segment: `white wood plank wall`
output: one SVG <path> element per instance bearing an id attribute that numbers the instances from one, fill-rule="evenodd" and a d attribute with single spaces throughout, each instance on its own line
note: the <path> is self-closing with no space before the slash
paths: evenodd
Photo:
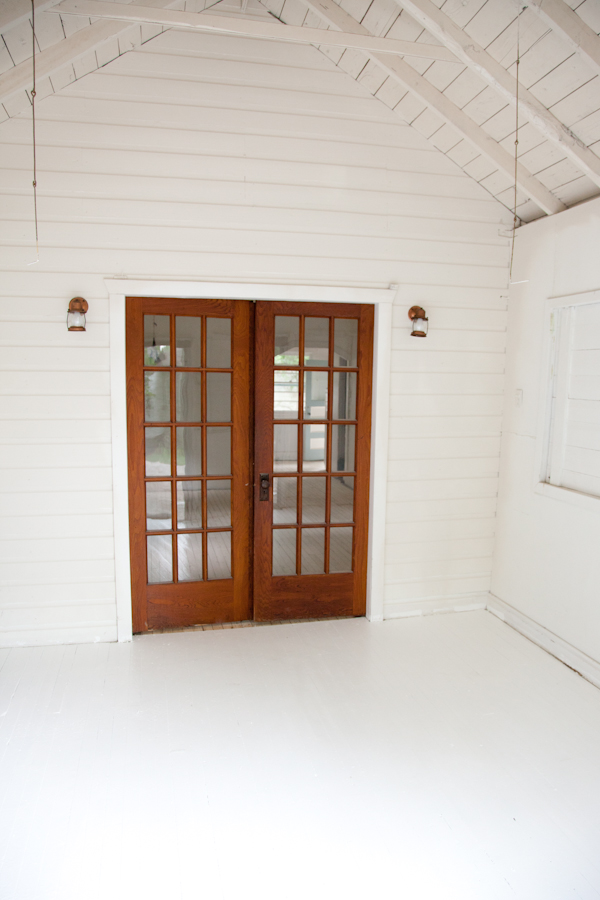
<path id="1" fill-rule="evenodd" d="M 4 645 L 116 639 L 111 480 L 107 277 L 264 281 L 363 286 L 401 285 L 394 318 L 386 614 L 399 615 L 407 602 L 475 594 L 489 587 L 498 469 L 508 252 L 506 211 L 484 189 L 316 49 L 219 36 L 167 32 L 38 103 L 40 262 L 34 265 L 31 183 L 31 122 L 26 113 L 0 124 L 3 166 L 0 172 L 2 253 L 0 284 L 2 503 L 0 639 Z M 69 335 L 64 324 L 67 302 L 77 294 L 89 300 L 88 332 Z M 407 310 L 414 302 L 426 306 L 431 332 L 425 341 L 409 337 Z"/>

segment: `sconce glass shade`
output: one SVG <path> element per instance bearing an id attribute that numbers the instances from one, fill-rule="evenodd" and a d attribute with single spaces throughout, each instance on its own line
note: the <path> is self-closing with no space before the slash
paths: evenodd
<path id="1" fill-rule="evenodd" d="M 69 331 L 86 331 L 86 314 L 88 310 L 88 302 L 83 298 L 77 297 L 72 299 L 69 303 L 67 314 L 67 327 Z"/>
<path id="2" fill-rule="evenodd" d="M 418 306 L 412 306 L 408 313 L 409 318 L 412 323 L 412 328 L 411 335 L 418 337 L 426 337 L 428 332 L 428 319 L 425 310 Z"/>

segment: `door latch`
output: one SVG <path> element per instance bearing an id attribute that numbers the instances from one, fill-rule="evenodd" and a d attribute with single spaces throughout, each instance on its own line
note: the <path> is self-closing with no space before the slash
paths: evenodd
<path id="1" fill-rule="evenodd" d="M 260 484 L 259 497 L 259 501 L 269 501 L 269 495 L 270 477 L 268 473 L 259 474 Z"/>

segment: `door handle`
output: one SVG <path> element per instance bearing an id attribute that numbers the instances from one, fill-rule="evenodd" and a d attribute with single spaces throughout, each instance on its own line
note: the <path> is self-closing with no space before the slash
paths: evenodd
<path id="1" fill-rule="evenodd" d="M 268 501 L 269 497 L 270 477 L 268 473 L 259 474 L 260 484 L 259 497 L 259 501 Z"/>

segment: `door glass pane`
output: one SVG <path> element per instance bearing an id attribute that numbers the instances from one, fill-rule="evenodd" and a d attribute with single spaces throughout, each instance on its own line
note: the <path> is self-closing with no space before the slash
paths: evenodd
<path id="1" fill-rule="evenodd" d="M 336 319 L 334 321 L 334 366 L 338 367 L 357 367 L 358 363 L 357 353 L 358 337 L 358 319 Z"/>
<path id="2" fill-rule="evenodd" d="M 170 316 L 154 315 L 144 315 L 144 366 L 170 366 Z"/>
<path id="3" fill-rule="evenodd" d="M 305 371 L 304 376 L 304 419 L 323 419 L 327 418 L 328 372 L 315 372 Z"/>
<path id="4" fill-rule="evenodd" d="M 329 569 L 330 573 L 348 572 L 352 572 L 352 546 L 353 528 L 330 528 L 330 560 Z"/>
<path id="5" fill-rule="evenodd" d="M 217 580 L 231 577 L 231 532 L 209 532 L 207 535 L 207 558 L 208 580 Z"/>
<path id="6" fill-rule="evenodd" d="M 207 427 L 207 433 L 206 437 L 207 447 L 207 475 L 231 475 L 231 429 L 228 425 L 221 427 Z"/>
<path id="7" fill-rule="evenodd" d="M 343 476 L 331 478 L 331 502 L 330 521 L 334 523 L 349 523 L 353 522 L 354 495 L 354 476 Z"/>
<path id="8" fill-rule="evenodd" d="M 231 374 L 227 373 L 206 373 L 207 409 L 207 421 L 214 422 L 227 422 L 231 421 Z"/>
<path id="9" fill-rule="evenodd" d="M 146 527 L 148 531 L 170 530 L 172 526 L 171 503 L 171 482 L 146 482 L 146 518 L 147 522 Z"/>
<path id="10" fill-rule="evenodd" d="M 206 482 L 207 496 L 207 527 L 227 527 L 231 525 L 231 480 L 212 480 Z"/>
<path id="11" fill-rule="evenodd" d="M 206 323 L 206 365 L 210 368 L 229 368 L 231 365 L 231 319 L 227 318 L 207 318 Z"/>
<path id="12" fill-rule="evenodd" d="M 273 479 L 273 523 L 278 524 L 283 524 L 296 523 L 297 519 L 297 479 L 277 477 Z"/>
<path id="13" fill-rule="evenodd" d="M 147 578 L 149 584 L 173 582 L 172 547 L 172 537 L 169 533 L 168 535 L 152 535 L 147 537 Z"/>
<path id="14" fill-rule="evenodd" d="M 302 480 L 302 523 L 325 523 L 326 488 L 326 477 L 304 477 Z"/>
<path id="15" fill-rule="evenodd" d="M 325 570 L 324 567 L 324 548 L 325 528 L 312 528 L 310 529 L 301 529 L 301 574 L 323 574 Z"/>
<path id="16" fill-rule="evenodd" d="M 332 425 L 332 471 L 345 471 L 352 472 L 354 468 L 355 425 Z"/>
<path id="17" fill-rule="evenodd" d="M 144 373 L 144 390 L 145 422 L 170 422 L 170 372 L 147 372 Z"/>
<path id="18" fill-rule="evenodd" d="M 326 467 L 326 424 L 303 425 L 303 471 L 324 471 Z"/>
<path id="19" fill-rule="evenodd" d="M 201 427 L 179 427 L 176 429 L 177 437 L 177 475 L 197 476 L 202 474 L 202 452 L 201 439 L 202 431 Z"/>
<path id="20" fill-rule="evenodd" d="M 356 419 L 356 398 L 357 374 L 353 372 L 334 372 L 333 377 L 333 398 L 332 419 Z"/>
<path id="21" fill-rule="evenodd" d="M 305 324 L 304 347 L 304 364 L 307 366 L 328 366 L 329 362 L 329 318 L 317 318 L 305 317 Z"/>
<path id="22" fill-rule="evenodd" d="M 276 472 L 287 471 L 297 471 L 297 449 L 298 429 L 298 425 L 274 425 L 274 430 L 273 469 Z"/>
<path id="23" fill-rule="evenodd" d="M 177 484 L 177 525 L 179 529 L 202 528 L 202 481 L 179 481 Z"/>
<path id="24" fill-rule="evenodd" d="M 177 536 L 178 564 L 178 580 L 181 582 L 201 581 L 203 572 L 202 559 L 202 533 L 196 533 L 194 534 L 181 534 Z"/>
<path id="25" fill-rule="evenodd" d="M 272 576 L 284 576 L 296 574 L 296 529 L 276 529 L 272 531 L 273 539 Z"/>
<path id="26" fill-rule="evenodd" d="M 176 421 L 200 422 L 201 418 L 201 372 L 176 372 Z"/>
<path id="27" fill-rule="evenodd" d="M 176 316 L 176 365 L 184 367 L 201 367 L 201 317 L 192 317 Z"/>
<path id="28" fill-rule="evenodd" d="M 299 373 L 296 371 L 290 371 L 274 370 L 274 419 L 298 419 L 299 392 Z"/>
<path id="29" fill-rule="evenodd" d="M 171 475 L 171 428 L 145 428 L 145 473 L 147 477 L 167 476 Z"/>
<path id="30" fill-rule="evenodd" d="M 275 316 L 275 342 L 274 365 L 299 365 L 299 317 L 293 316 Z"/>

